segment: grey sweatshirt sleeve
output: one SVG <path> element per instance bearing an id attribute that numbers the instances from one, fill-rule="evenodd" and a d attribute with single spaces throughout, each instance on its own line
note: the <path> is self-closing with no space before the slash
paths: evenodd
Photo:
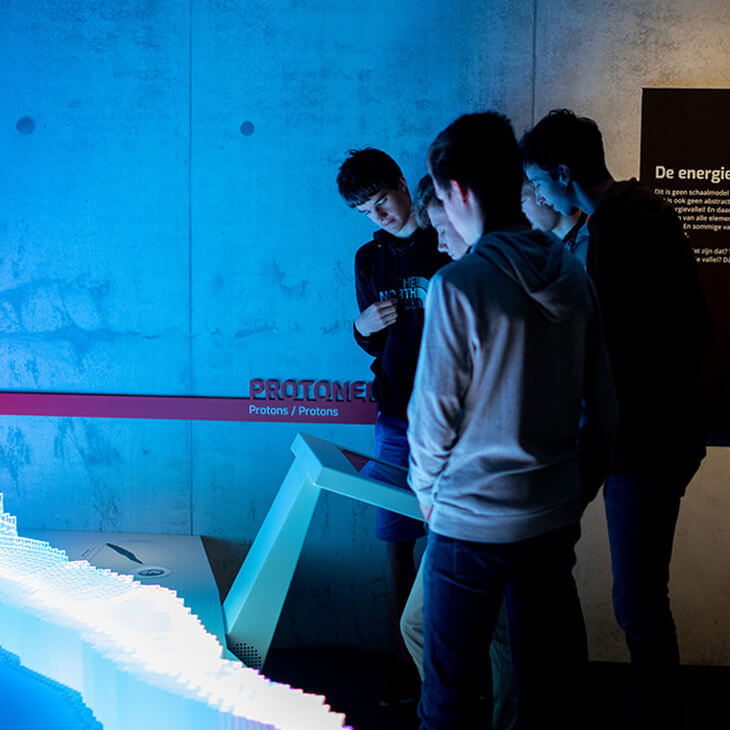
<path id="1" fill-rule="evenodd" d="M 431 281 L 426 301 L 425 323 L 412 395 L 408 407 L 408 438 L 410 450 L 408 482 L 422 505 L 429 508 L 433 502 L 435 482 L 446 467 L 453 445 L 457 440 L 462 419 L 464 398 L 470 384 L 472 371 L 471 343 L 475 340 L 473 336 L 474 316 L 468 298 L 438 273 Z"/>

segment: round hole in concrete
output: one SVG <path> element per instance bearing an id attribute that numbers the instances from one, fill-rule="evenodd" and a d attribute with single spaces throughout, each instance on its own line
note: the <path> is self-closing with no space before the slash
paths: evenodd
<path id="1" fill-rule="evenodd" d="M 16 128 L 20 133 L 24 135 L 28 135 L 32 134 L 35 130 L 36 126 L 34 120 L 28 116 L 24 116 L 19 118 L 16 124 Z"/>

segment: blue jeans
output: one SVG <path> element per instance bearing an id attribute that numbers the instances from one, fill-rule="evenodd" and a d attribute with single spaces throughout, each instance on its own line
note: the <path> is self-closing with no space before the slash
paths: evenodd
<path id="1" fill-rule="evenodd" d="M 681 705 L 679 675 L 679 652 L 676 631 L 669 600 L 669 572 L 674 534 L 681 500 L 689 478 L 665 474 L 661 476 L 629 474 L 609 475 L 604 486 L 604 495 L 609 535 L 613 576 L 613 602 L 616 619 L 625 634 L 631 657 L 634 683 L 633 728 L 681 728 Z"/>
<path id="2" fill-rule="evenodd" d="M 430 533 L 424 576 L 424 680 L 419 710 L 422 730 L 454 730 L 458 728 L 490 728 L 491 709 L 479 715 L 479 696 L 483 689 L 483 669 L 502 600 L 506 603 L 511 649 L 517 718 L 516 727 L 521 729 L 578 728 L 582 680 L 587 659 L 585 628 L 572 569 L 575 563 L 574 547 L 581 531 L 575 524 L 517 543 L 473 543 Z"/>
<path id="3" fill-rule="evenodd" d="M 394 464 L 408 468 L 409 452 L 409 447 L 407 439 L 407 423 L 394 416 L 379 411 L 376 422 L 375 429 L 376 458 Z M 376 537 L 381 540 L 391 542 L 416 540 L 425 534 L 423 523 L 413 519 L 382 508 L 376 508 Z M 377 463 L 367 472 L 370 477 L 378 478 Z"/>

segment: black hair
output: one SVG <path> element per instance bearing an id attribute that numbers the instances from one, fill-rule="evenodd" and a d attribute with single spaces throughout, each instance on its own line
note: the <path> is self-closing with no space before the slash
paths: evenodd
<path id="1" fill-rule="evenodd" d="M 537 123 L 533 129 L 525 133 L 520 142 L 524 165 L 533 164 L 549 173 L 553 180 L 557 178 L 559 165 L 566 165 L 569 169 L 572 177 L 576 182 L 589 185 L 603 182 L 609 178 L 610 174 L 606 166 L 602 135 L 595 121 L 586 117 L 577 117 L 574 112 L 567 109 L 557 109 L 551 111 Z"/>
<path id="2" fill-rule="evenodd" d="M 349 155 L 340 167 L 337 177 L 337 183 L 340 195 L 350 207 L 355 207 L 364 203 L 383 189 L 399 190 L 400 182 L 403 175 L 399 165 L 384 151 L 369 147 L 359 150 L 350 150 Z"/>
<path id="3" fill-rule="evenodd" d="M 413 203 L 414 215 L 416 220 L 420 228 L 427 228 L 431 227 L 431 222 L 428 213 L 428 208 L 433 205 L 443 206 L 441 202 L 436 195 L 434 185 L 431 176 L 427 174 L 420 179 Z"/>
<path id="4" fill-rule="evenodd" d="M 461 116 L 439 134 L 429 148 L 428 157 L 429 168 L 439 187 L 447 188 L 452 180 L 457 181 L 461 187 L 472 191 L 480 206 L 486 225 L 492 226 L 522 218 L 520 207 L 520 196 L 523 177 L 521 154 L 511 123 L 507 117 L 494 111 Z"/>

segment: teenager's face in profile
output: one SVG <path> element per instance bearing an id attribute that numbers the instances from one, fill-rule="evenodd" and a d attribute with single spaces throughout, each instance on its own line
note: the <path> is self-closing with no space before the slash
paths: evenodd
<path id="1" fill-rule="evenodd" d="M 384 188 L 356 208 L 380 227 L 393 235 L 397 236 L 408 222 L 411 214 L 411 200 L 403 179 L 398 189 Z"/>
<path id="2" fill-rule="evenodd" d="M 438 247 L 439 251 L 445 252 L 454 260 L 458 259 L 465 255 L 469 246 L 456 230 L 446 214 L 443 205 L 439 204 L 430 204 L 427 209 L 429 219 L 438 236 Z"/>
<path id="3" fill-rule="evenodd" d="M 575 209 L 574 205 L 570 197 L 567 185 L 557 180 L 553 179 L 548 171 L 541 168 L 534 164 L 530 164 L 525 167 L 525 174 L 528 179 L 534 186 L 536 196 L 538 200 L 543 200 L 561 215 L 570 215 Z"/>
<path id="4" fill-rule="evenodd" d="M 530 182 L 525 182 L 522 187 L 521 196 L 521 208 L 531 225 L 533 229 L 546 232 L 551 231 L 556 227 L 560 220 L 560 214 L 556 212 L 553 208 L 546 203 L 538 202 L 533 184 Z"/>
<path id="5" fill-rule="evenodd" d="M 429 169 L 433 182 L 436 196 L 442 204 L 445 214 L 456 232 L 466 243 L 468 247 L 479 239 L 480 233 L 474 229 L 473 222 L 465 205 L 453 188 L 454 183 L 452 181 L 452 187 L 446 188 L 442 188 Z"/>

